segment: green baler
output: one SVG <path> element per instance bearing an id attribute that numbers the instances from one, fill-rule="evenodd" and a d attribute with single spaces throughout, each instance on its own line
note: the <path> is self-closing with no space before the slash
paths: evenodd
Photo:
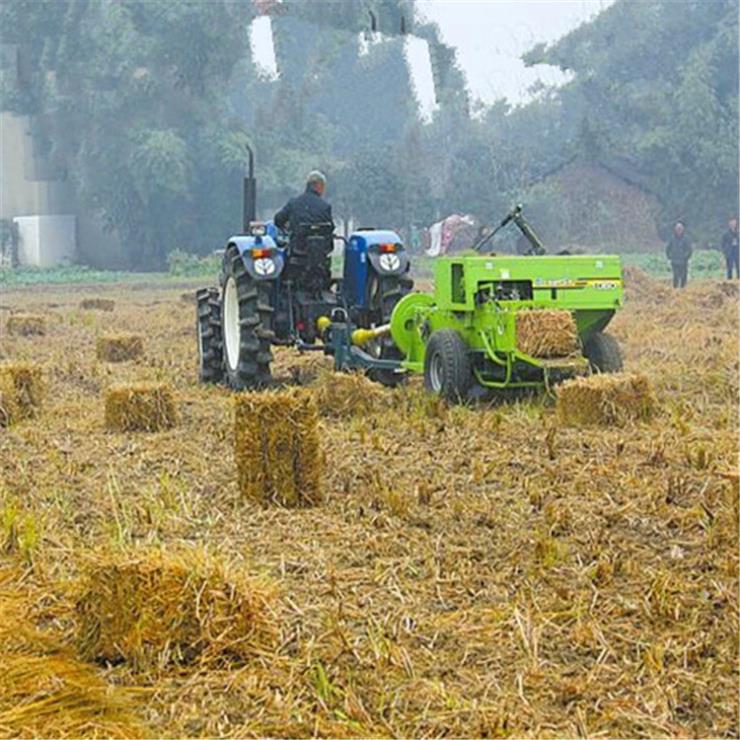
<path id="1" fill-rule="evenodd" d="M 402 298 L 394 308 L 389 326 L 355 331 L 346 323 L 331 323 L 332 347 L 337 369 L 370 368 L 382 365 L 387 371 L 424 373 L 426 388 L 453 401 L 465 400 L 488 389 L 546 387 L 552 382 L 592 371 L 615 372 L 622 368 L 621 352 L 615 339 L 604 331 L 624 299 L 620 257 L 611 255 L 548 255 L 517 206 L 500 224 L 499 229 L 513 220 L 531 245 L 528 255 L 481 254 L 479 250 L 492 234 L 469 253 L 436 259 L 434 293 L 413 293 Z M 573 313 L 581 351 L 547 359 L 526 354 L 517 342 L 517 315 L 526 310 L 561 310 Z M 370 350 L 375 339 L 389 332 L 402 359 L 395 361 L 374 359 Z"/>
<path id="2" fill-rule="evenodd" d="M 463 398 L 475 383 L 485 388 L 507 388 L 541 386 L 564 377 L 587 372 L 592 368 L 606 373 L 621 369 L 621 357 L 615 340 L 603 331 L 622 303 L 623 289 L 620 258 L 616 256 L 535 256 L 464 255 L 438 259 L 435 268 L 435 289 L 433 294 L 411 294 L 402 299 L 393 311 L 390 334 L 404 356 L 402 366 L 409 371 L 425 373 L 426 384 L 431 390 L 451 398 Z M 548 359 L 536 358 L 523 353 L 517 346 L 516 317 L 519 312 L 533 309 L 565 310 L 573 312 L 583 352 L 582 356 Z M 462 355 L 453 361 L 452 354 Z"/>

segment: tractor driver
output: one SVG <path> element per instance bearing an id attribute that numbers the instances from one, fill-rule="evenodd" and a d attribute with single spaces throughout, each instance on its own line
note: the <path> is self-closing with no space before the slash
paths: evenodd
<path id="1" fill-rule="evenodd" d="M 287 204 L 274 215 L 274 222 L 277 227 L 291 231 L 291 242 L 293 239 L 293 235 L 300 224 L 306 224 L 310 225 L 324 223 L 333 223 L 331 205 L 322 197 L 325 191 L 327 181 L 325 175 L 317 170 L 309 173 L 305 190 L 303 194 L 289 200 Z"/>

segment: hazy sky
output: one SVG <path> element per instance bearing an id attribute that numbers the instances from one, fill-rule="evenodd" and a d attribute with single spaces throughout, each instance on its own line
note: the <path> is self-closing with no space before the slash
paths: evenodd
<path id="1" fill-rule="evenodd" d="M 439 24 L 445 42 L 456 48 L 458 60 L 468 79 L 469 89 L 473 96 L 489 103 L 500 97 L 508 97 L 512 103 L 526 99 L 526 89 L 539 78 L 548 83 L 556 83 L 564 79 L 557 69 L 546 67 L 527 69 L 518 58 L 536 43 L 555 40 L 608 6 L 612 0 L 419 0 L 418 5 L 423 15 Z"/>

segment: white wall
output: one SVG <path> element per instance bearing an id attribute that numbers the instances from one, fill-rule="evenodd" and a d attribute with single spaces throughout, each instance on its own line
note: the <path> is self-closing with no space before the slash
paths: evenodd
<path id="1" fill-rule="evenodd" d="M 29 216 L 17 217 L 12 220 L 17 224 L 19 237 L 18 256 L 19 264 L 38 267 L 52 267 L 61 263 L 73 261 L 76 255 L 76 217 L 71 215 L 47 215 L 45 216 Z"/>

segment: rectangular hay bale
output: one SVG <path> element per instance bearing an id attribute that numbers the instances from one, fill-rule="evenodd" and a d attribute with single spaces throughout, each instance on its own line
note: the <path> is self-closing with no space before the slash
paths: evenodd
<path id="1" fill-rule="evenodd" d="M 20 410 L 18 405 L 16 388 L 12 378 L 8 373 L 0 372 L 0 427 L 8 427 L 19 418 Z"/>
<path id="2" fill-rule="evenodd" d="M 96 344 L 96 354 L 98 359 L 102 361 L 113 362 L 121 362 L 137 358 L 143 354 L 144 348 L 143 336 L 132 333 L 120 333 L 118 334 L 109 334 L 98 337 Z"/>
<path id="3" fill-rule="evenodd" d="M 97 310 L 109 312 L 113 311 L 115 307 L 115 301 L 111 299 L 93 298 L 85 298 L 80 303 L 80 308 L 83 310 Z"/>
<path id="4" fill-rule="evenodd" d="M 314 397 L 306 389 L 280 392 L 246 393 L 237 397 L 235 403 L 235 454 L 240 492 L 246 497 L 262 504 L 274 503 L 286 507 L 312 506 L 322 501 L 321 483 L 323 464 L 318 425 L 318 409 Z"/>
<path id="5" fill-rule="evenodd" d="M 576 324 L 572 312 L 563 310 L 524 310 L 516 313 L 516 325 L 517 347 L 522 352 L 536 358 L 544 358 L 566 357 L 576 354 L 579 349 L 579 341 Z"/>
<path id="6" fill-rule="evenodd" d="M 76 603 L 77 645 L 82 657 L 89 660 L 126 661 L 139 670 L 170 663 L 183 664 L 213 660 L 244 662 L 273 646 L 276 634 L 276 623 L 270 607 L 271 591 L 264 583 L 257 583 L 227 571 L 224 564 L 198 550 L 178 553 L 145 550 L 134 554 L 119 553 L 98 555 L 87 567 Z"/>
<path id="7" fill-rule="evenodd" d="M 388 408 L 394 400 L 390 391 L 379 384 L 368 379 L 365 375 L 358 373 L 338 373 L 328 370 L 324 370 L 310 387 L 315 392 L 318 408 L 322 415 L 338 417 L 361 416 Z"/>
<path id="8" fill-rule="evenodd" d="M 7 321 L 7 329 L 10 335 L 30 336 L 43 335 L 46 333 L 46 324 L 45 317 L 40 315 L 34 314 L 17 313 L 10 315 Z"/>
<path id="9" fill-rule="evenodd" d="M 42 403 L 44 395 L 44 385 L 42 371 L 40 367 L 31 363 L 19 362 L 15 363 L 0 363 L 0 374 L 10 377 L 15 393 L 15 400 L 17 407 L 17 419 L 23 419 L 32 418 L 36 414 Z"/>
<path id="10" fill-rule="evenodd" d="M 176 425 L 178 418 L 177 410 L 172 390 L 168 385 L 159 383 L 137 383 L 137 384 L 113 386 L 106 391 L 105 400 L 105 425 L 108 430 L 121 432 L 138 431 L 152 432 L 170 428 Z"/>
<path id="11" fill-rule="evenodd" d="M 630 421 L 647 420 L 653 416 L 657 408 L 657 401 L 648 378 L 642 374 L 621 374 L 601 374 L 569 380 L 558 386 L 556 411 L 560 421 L 566 425 L 588 425 L 592 424 L 613 425 L 622 425 Z"/>

